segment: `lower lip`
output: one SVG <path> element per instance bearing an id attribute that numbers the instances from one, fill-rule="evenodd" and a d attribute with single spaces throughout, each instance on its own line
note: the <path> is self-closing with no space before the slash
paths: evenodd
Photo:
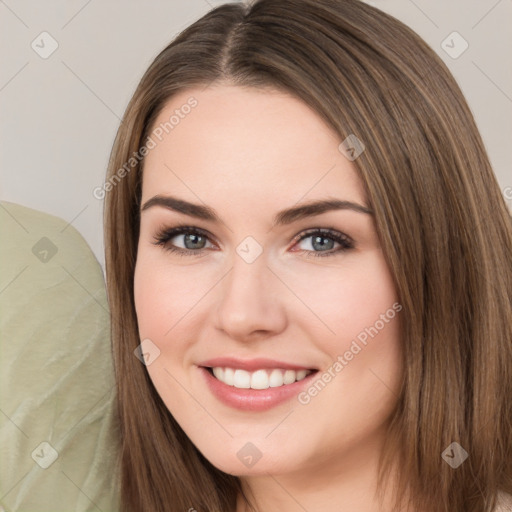
<path id="1" fill-rule="evenodd" d="M 303 388 L 309 385 L 311 378 L 318 372 L 314 372 L 308 375 L 303 379 L 294 383 L 277 387 L 270 387 L 264 390 L 248 389 L 242 389 L 227 385 L 216 378 L 204 367 L 198 367 L 203 375 L 209 388 L 215 397 L 225 404 L 231 407 L 242 410 L 251 411 L 265 411 L 285 402 L 296 396 L 301 392 Z"/>

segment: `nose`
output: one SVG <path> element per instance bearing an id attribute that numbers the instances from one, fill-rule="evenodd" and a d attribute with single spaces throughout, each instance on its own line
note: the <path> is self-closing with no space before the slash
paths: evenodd
<path id="1" fill-rule="evenodd" d="M 218 306 L 216 310 L 216 327 L 226 333 L 229 337 L 242 341 L 249 341 L 257 338 L 268 337 L 278 334 L 286 328 L 287 322 L 284 303 L 286 289 L 282 283 L 270 269 L 263 254 L 250 264 L 236 254 L 233 260 L 233 265 L 231 269 L 216 289 Z"/>

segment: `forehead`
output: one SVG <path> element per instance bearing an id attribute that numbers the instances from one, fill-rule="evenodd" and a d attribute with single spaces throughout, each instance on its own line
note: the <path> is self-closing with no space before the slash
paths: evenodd
<path id="1" fill-rule="evenodd" d="M 284 93 L 231 86 L 212 86 L 182 91 L 168 101 L 153 125 L 151 136 L 153 147 L 145 157 L 143 183 L 143 200 L 157 194 L 181 194 L 185 199 L 195 200 L 199 198 L 210 204 L 226 204 L 235 199 L 249 207 L 259 208 L 283 203 L 292 204 L 304 200 L 334 195 L 349 200 L 364 202 L 362 185 L 353 164 L 337 149 L 342 140 L 316 113 L 300 100 Z"/>

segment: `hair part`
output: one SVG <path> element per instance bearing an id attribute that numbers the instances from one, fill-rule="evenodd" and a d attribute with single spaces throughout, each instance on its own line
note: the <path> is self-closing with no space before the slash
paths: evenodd
<path id="1" fill-rule="evenodd" d="M 492 512 L 499 491 L 512 492 L 512 222 L 474 120 L 463 94 L 442 60 L 411 29 L 389 15 L 358 0 L 261 0 L 246 4 L 226 4 L 212 10 L 179 34 L 155 59 L 142 78 L 126 110 L 113 147 L 106 178 L 111 178 L 145 142 L 160 112 L 176 93 L 195 87 L 221 84 L 286 92 L 308 104 L 343 139 L 354 133 L 367 148 L 354 162 L 375 215 L 377 232 L 403 308 L 401 315 L 404 377 L 379 466 L 378 496 L 382 497 L 393 467 L 397 469 L 394 510 L 409 504 L 413 510 Z M 111 310 L 111 330 L 121 429 L 120 478 L 122 509 L 129 512 L 154 511 L 235 511 L 237 495 L 243 495 L 240 479 L 216 469 L 194 446 L 167 409 L 133 351 L 140 344 L 133 294 L 133 280 L 138 245 L 143 165 L 142 161 L 106 194 L 105 206 L 105 242 L 108 298 Z M 469 458 L 454 471 L 440 456 L 453 441 L 468 451 Z"/>

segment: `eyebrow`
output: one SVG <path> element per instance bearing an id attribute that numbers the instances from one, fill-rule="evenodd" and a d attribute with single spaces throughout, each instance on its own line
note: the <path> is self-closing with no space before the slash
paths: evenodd
<path id="1" fill-rule="evenodd" d="M 286 225 L 311 216 L 319 215 L 328 211 L 337 210 L 351 210 L 360 213 L 372 215 L 373 211 L 367 207 L 350 201 L 331 198 L 331 199 L 312 201 L 296 206 L 285 209 L 277 213 L 273 220 L 273 227 L 281 225 Z M 215 222 L 220 222 L 220 218 L 216 211 L 208 206 L 196 204 L 171 196 L 156 195 L 144 203 L 141 208 L 141 212 L 155 206 L 159 206 L 174 211 L 203 220 Z"/>

